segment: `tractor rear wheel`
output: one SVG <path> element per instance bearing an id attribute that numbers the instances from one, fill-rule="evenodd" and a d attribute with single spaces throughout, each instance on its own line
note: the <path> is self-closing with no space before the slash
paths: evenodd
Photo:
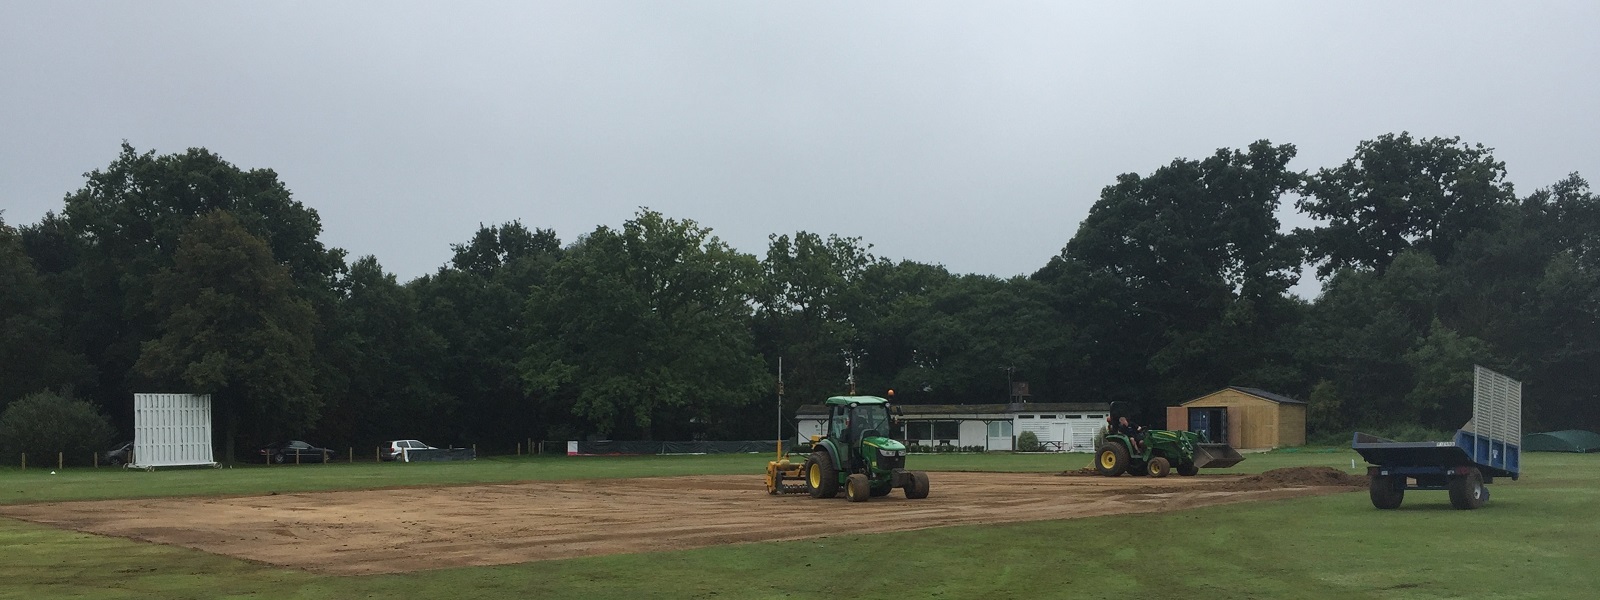
<path id="1" fill-rule="evenodd" d="M 1177 473 L 1181 476 L 1193 476 L 1199 474 L 1199 468 L 1190 463 L 1188 464 L 1179 465 L 1176 469 Z"/>
<path id="2" fill-rule="evenodd" d="M 1164 478 L 1171 472 L 1170 462 L 1164 457 L 1157 456 L 1152 458 L 1147 464 L 1148 475 L 1153 478 Z"/>
<path id="3" fill-rule="evenodd" d="M 812 453 L 807 459 L 802 470 L 805 477 L 805 482 L 808 493 L 814 498 L 832 498 L 837 495 L 839 484 L 837 476 L 838 472 L 826 450 Z"/>
<path id="4" fill-rule="evenodd" d="M 1451 478 L 1448 483 L 1448 490 L 1451 503 L 1454 508 L 1462 510 L 1469 510 L 1483 507 L 1487 496 L 1481 472 L 1476 468 L 1472 468 L 1468 475 Z"/>
<path id="5" fill-rule="evenodd" d="M 866 475 L 859 473 L 848 475 L 845 486 L 846 496 L 847 500 L 851 502 L 866 502 L 870 497 L 870 483 Z"/>
<path id="6" fill-rule="evenodd" d="M 1402 504 L 1405 490 L 1405 477 L 1394 475 L 1371 475 L 1369 483 L 1369 494 L 1372 503 L 1376 508 L 1386 510 L 1398 508 Z"/>
<path id="7" fill-rule="evenodd" d="M 1094 466 L 1097 472 L 1103 476 L 1114 477 L 1123 474 L 1127 469 L 1130 462 L 1128 451 L 1122 444 L 1115 442 L 1108 442 L 1100 447 L 1097 453 Z"/>
<path id="8" fill-rule="evenodd" d="M 929 482 L 927 474 L 921 471 L 914 471 L 910 473 L 910 481 L 904 488 L 906 498 L 911 499 L 922 499 L 927 497 L 929 493 Z"/>

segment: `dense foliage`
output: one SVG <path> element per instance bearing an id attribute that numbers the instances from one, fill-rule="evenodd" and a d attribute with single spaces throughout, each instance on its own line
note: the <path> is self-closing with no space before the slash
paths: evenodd
<path id="1" fill-rule="evenodd" d="M 1118 177 L 1058 254 L 1026 278 L 955 274 L 940 266 L 879 258 L 863 240 L 808 232 L 773 234 L 763 256 L 738 252 L 695 222 L 642 209 L 619 228 L 601 226 L 570 243 L 517 222 L 482 227 L 435 273 L 401 283 L 370 255 L 352 260 L 321 243 L 321 219 L 267 169 L 241 170 L 202 148 L 161 156 L 124 145 L 119 156 L 36 224 L 0 227 L 0 406 L 46 389 L 73 389 L 128 431 L 132 391 L 181 390 L 213 394 L 226 439 L 250 443 L 308 435 L 328 445 L 368 445 L 382 439 L 415 437 L 507 450 L 520 441 L 598 436 L 625 438 L 760 438 L 772 434 L 780 358 L 786 413 L 849 387 L 917 403 L 1004 402 L 1010 381 L 1028 381 L 1035 401 L 1134 401 L 1148 412 L 1230 385 L 1253 386 L 1309 400 L 1313 432 L 1396 424 L 1450 430 L 1466 419 L 1473 363 L 1522 379 L 1529 429 L 1600 426 L 1600 202 L 1578 174 L 1519 197 L 1490 149 L 1453 138 L 1415 139 L 1404 133 L 1363 142 L 1341 166 L 1292 171 L 1295 147 L 1265 141 Z M 1323 283 L 1317 299 L 1301 299 L 1287 292 L 1306 268 Z M 1298 210 L 1321 224 L 1287 232 L 1277 219 L 1282 210 Z"/>
<path id="2" fill-rule="evenodd" d="M 37 392 L 11 402 L 0 415 L 0 453 L 13 457 L 25 454 L 36 465 L 55 465 L 58 459 L 73 465 L 91 464 L 94 453 L 101 451 L 114 441 L 115 430 L 107 418 L 88 402 L 51 392 Z"/>

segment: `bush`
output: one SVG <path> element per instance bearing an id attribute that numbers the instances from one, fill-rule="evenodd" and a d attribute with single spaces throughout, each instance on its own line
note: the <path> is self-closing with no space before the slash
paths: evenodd
<path id="1" fill-rule="evenodd" d="M 91 465 L 96 452 L 103 450 L 113 442 L 116 432 L 107 418 L 88 402 L 76 400 L 54 393 L 42 392 L 27 396 L 10 404 L 0 416 L 0 455 L 8 463 L 26 453 L 38 465 L 55 464 L 57 452 L 63 453 L 67 465 Z"/>
<path id="2" fill-rule="evenodd" d="M 1039 452 L 1043 449 L 1036 434 L 1030 431 L 1024 431 L 1018 436 L 1017 447 L 1018 451 L 1025 452 Z"/>

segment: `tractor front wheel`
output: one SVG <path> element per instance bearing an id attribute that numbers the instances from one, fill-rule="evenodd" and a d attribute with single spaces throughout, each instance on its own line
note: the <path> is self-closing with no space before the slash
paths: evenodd
<path id="1" fill-rule="evenodd" d="M 851 502 L 866 502 L 870 497 L 870 483 L 866 475 L 858 473 L 848 476 L 845 486 L 846 496 L 847 500 Z"/>
<path id="2" fill-rule="evenodd" d="M 1123 474 L 1127 469 L 1130 462 L 1128 451 L 1121 443 L 1110 442 L 1101 446 L 1097 453 L 1094 466 L 1097 472 L 1103 476 L 1114 477 Z"/>
<path id="3" fill-rule="evenodd" d="M 911 499 L 922 499 L 927 497 L 929 493 L 929 482 L 928 477 L 925 472 L 919 471 L 910 472 L 910 481 L 904 488 L 906 498 Z"/>
<path id="4" fill-rule="evenodd" d="M 1190 463 L 1188 464 L 1179 465 L 1176 469 L 1177 473 L 1181 476 L 1196 476 L 1199 472 L 1199 468 Z"/>
<path id="5" fill-rule="evenodd" d="M 1147 465 L 1148 475 L 1153 478 L 1165 478 L 1170 472 L 1170 462 L 1164 457 L 1157 456 L 1152 458 Z"/>
<path id="6" fill-rule="evenodd" d="M 814 498 L 832 498 L 837 495 L 839 486 L 837 470 L 827 452 L 823 451 L 813 453 L 807 458 L 802 471 L 805 477 L 805 482 L 809 495 Z"/>

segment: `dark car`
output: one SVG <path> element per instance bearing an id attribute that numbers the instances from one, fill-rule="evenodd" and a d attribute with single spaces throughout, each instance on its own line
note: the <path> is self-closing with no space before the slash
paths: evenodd
<path id="1" fill-rule="evenodd" d="M 101 461 L 112 466 L 121 466 L 128 462 L 129 455 L 132 450 L 133 442 L 129 441 L 125 443 L 105 452 L 101 456 Z"/>
<path id="2" fill-rule="evenodd" d="M 332 450 L 313 446 L 303 441 L 291 440 L 291 441 L 275 443 L 259 449 L 258 453 L 264 462 L 268 462 L 280 464 L 309 463 L 325 463 L 329 461 L 334 452 Z"/>

